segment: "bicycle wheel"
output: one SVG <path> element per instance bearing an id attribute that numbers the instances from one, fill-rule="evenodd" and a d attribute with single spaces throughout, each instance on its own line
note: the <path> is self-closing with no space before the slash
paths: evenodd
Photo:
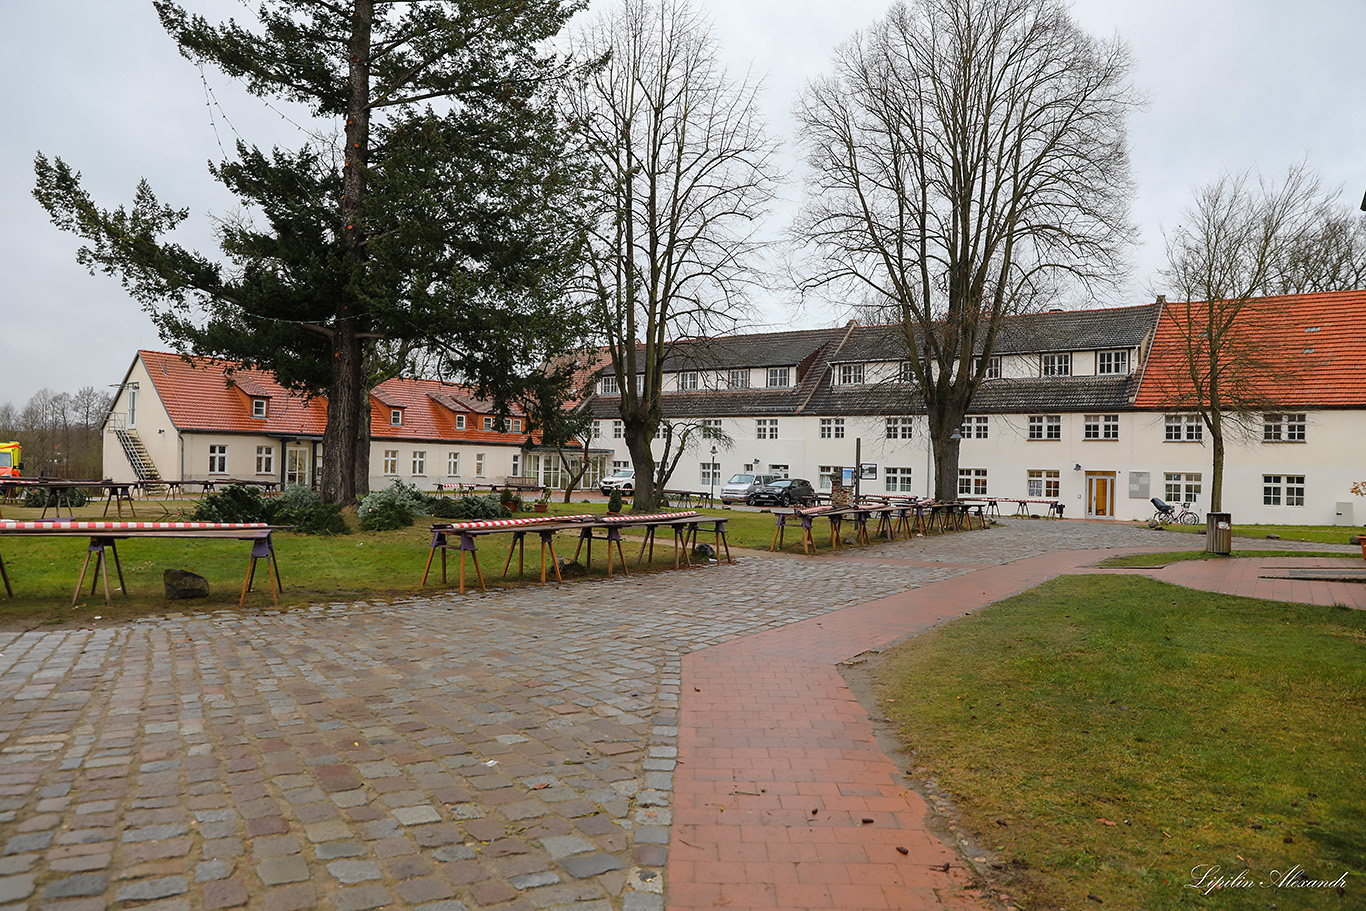
<path id="1" fill-rule="evenodd" d="M 1190 511 L 1186 511 L 1180 514 L 1179 519 L 1180 524 L 1187 525 L 1195 525 L 1199 523 L 1199 516 L 1195 513 Z"/>

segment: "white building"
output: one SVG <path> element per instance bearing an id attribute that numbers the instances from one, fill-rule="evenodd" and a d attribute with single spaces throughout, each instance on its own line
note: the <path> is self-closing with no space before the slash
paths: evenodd
<path id="1" fill-rule="evenodd" d="M 1008 318 L 999 333 L 988 375 L 961 430 L 959 495 L 1058 500 L 1069 515 L 1136 520 L 1153 515 L 1152 496 L 1205 508 L 1212 463 L 1208 434 L 1194 415 L 1175 408 L 1166 390 L 1177 373 L 1180 348 L 1172 304 L 1035 314 Z M 706 421 L 728 433 L 735 443 L 711 459 L 709 443 L 685 455 L 668 486 L 703 491 L 744 470 L 803 477 L 828 490 L 832 470 L 861 461 L 878 465 L 876 480 L 862 482 L 863 491 L 929 494 L 933 486 L 924 409 L 903 366 L 909 350 L 898 328 L 850 325 L 842 328 L 750 335 L 680 343 L 666 365 L 664 408 L 666 421 Z M 1366 473 L 1366 291 L 1262 299 L 1254 307 L 1275 314 L 1274 342 L 1292 355 L 1300 367 L 1264 390 L 1278 409 L 1258 415 L 1252 437 L 1228 440 L 1223 505 L 1242 524 L 1354 524 L 1351 485 Z M 613 376 L 601 380 L 591 406 L 598 423 L 592 445 L 613 448 L 613 465 L 628 466 Z"/>

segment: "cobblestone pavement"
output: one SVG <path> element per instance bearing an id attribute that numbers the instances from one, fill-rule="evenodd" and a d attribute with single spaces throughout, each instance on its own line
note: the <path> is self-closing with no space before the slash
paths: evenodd
<path id="1" fill-rule="evenodd" d="M 1146 529 L 1092 522 L 1009 522 L 988 532 L 914 540 L 817 558 L 744 554 L 737 565 L 462 597 L 450 593 L 384 605 L 332 604 L 285 612 L 174 616 L 94 629 L 0 633 L 0 909 L 261 909 L 410 907 L 444 911 L 490 908 L 655 911 L 663 908 L 683 654 L 1020 557 L 1052 550 L 1173 543 Z"/>

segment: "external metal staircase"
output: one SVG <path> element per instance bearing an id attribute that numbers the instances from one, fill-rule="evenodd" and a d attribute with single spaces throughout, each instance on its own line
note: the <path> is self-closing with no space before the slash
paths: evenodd
<path id="1" fill-rule="evenodd" d="M 163 496 L 166 489 L 153 462 L 135 431 L 115 427 L 113 431 L 118 439 L 128 460 L 139 480 L 143 482 L 146 493 L 150 496 Z"/>

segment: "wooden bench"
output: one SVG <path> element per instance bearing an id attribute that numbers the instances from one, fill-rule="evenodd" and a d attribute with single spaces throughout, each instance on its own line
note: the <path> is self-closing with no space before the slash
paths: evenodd
<path id="1" fill-rule="evenodd" d="M 107 557 L 112 555 L 121 593 L 128 595 L 115 542 L 132 538 L 222 538 L 252 541 L 252 548 L 238 607 L 243 606 L 247 592 L 251 590 L 258 560 L 265 559 L 272 582 L 272 600 L 278 605 L 278 593 L 283 591 L 271 533 L 288 527 L 257 523 L 161 522 L 75 521 L 62 520 L 44 521 L 0 521 L 0 536 L 27 537 L 89 537 L 89 543 L 72 602 L 73 607 L 80 597 L 85 576 L 93 555 L 95 562 L 91 590 L 92 596 L 102 577 L 107 604 L 112 601 L 107 570 Z M 0 575 L 8 595 L 14 597 L 12 588 L 0 554 Z"/>

